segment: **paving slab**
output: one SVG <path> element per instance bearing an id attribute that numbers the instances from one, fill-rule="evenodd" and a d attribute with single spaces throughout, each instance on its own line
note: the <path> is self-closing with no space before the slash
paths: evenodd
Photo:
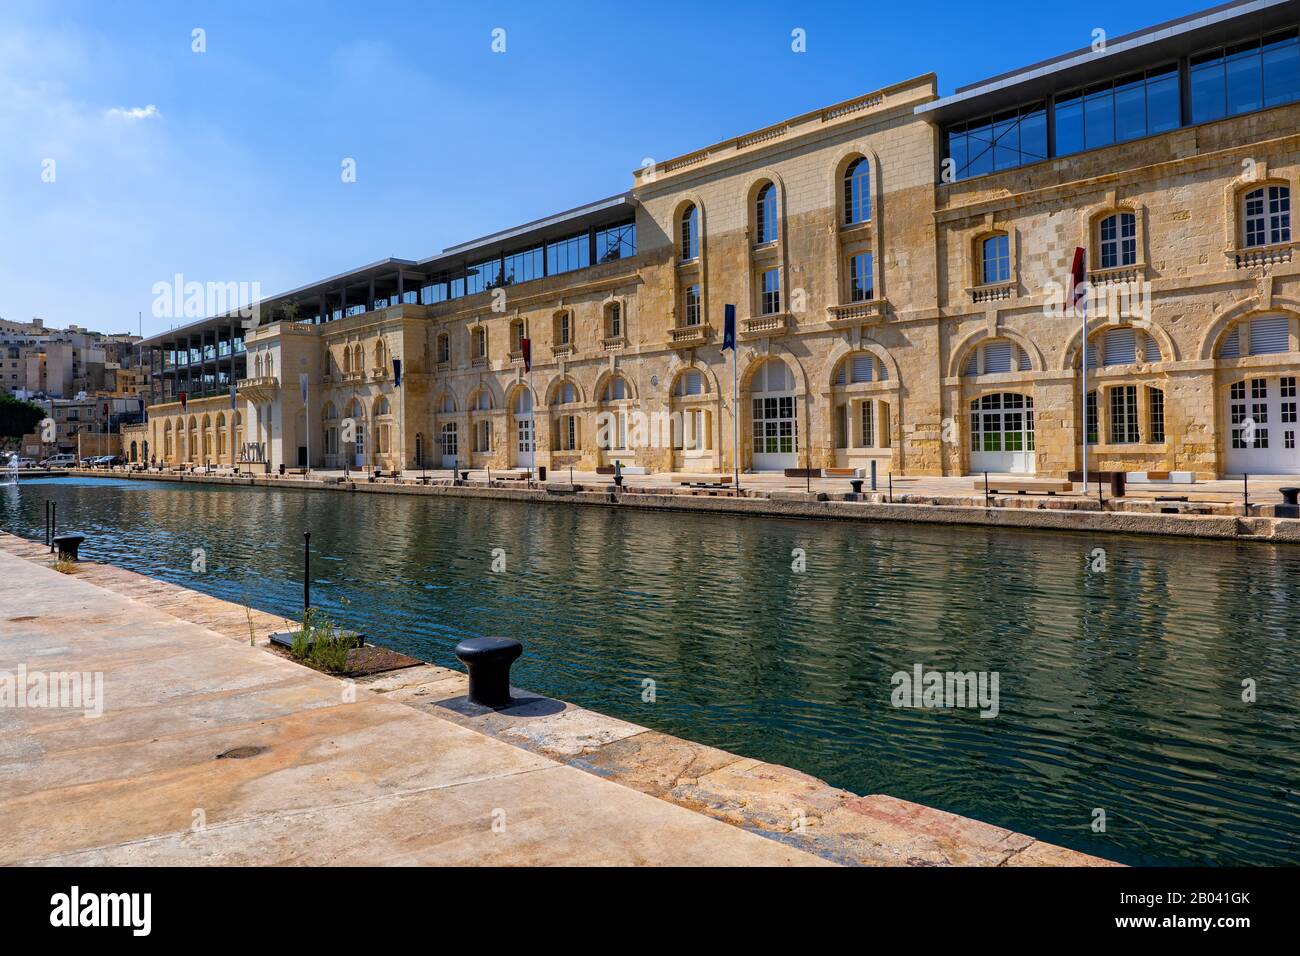
<path id="1" fill-rule="evenodd" d="M 67 709 L 4 707 L 0 716 L 0 863 L 120 864 L 125 863 L 278 865 L 300 863 L 377 864 L 485 864 L 826 865 L 815 855 L 759 837 L 370 692 L 355 692 L 348 684 L 171 615 L 157 608 L 0 550 L 0 672 L 67 670 L 103 674 L 104 716 L 90 717 Z M 217 755 L 247 747 L 255 754 L 238 760 Z"/>

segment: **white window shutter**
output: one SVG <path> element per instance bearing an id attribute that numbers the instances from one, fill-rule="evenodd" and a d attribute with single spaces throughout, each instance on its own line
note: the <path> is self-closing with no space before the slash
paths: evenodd
<path id="1" fill-rule="evenodd" d="M 1233 329 L 1224 339 L 1220 347 L 1219 354 L 1219 358 L 1236 358 L 1240 357 L 1240 327 Z"/>
<path id="2" fill-rule="evenodd" d="M 1251 320 L 1250 325 L 1250 354 L 1255 355 L 1280 353 L 1289 351 L 1289 319 L 1284 316 L 1273 316 Z"/>
<path id="3" fill-rule="evenodd" d="M 1011 343 L 1007 341 L 994 341 L 984 346 L 984 370 L 986 374 L 992 374 L 1003 373 L 1011 371 Z"/>
<path id="4" fill-rule="evenodd" d="M 1136 362 L 1136 337 L 1135 330 L 1131 328 L 1109 329 L 1105 334 L 1103 360 L 1105 366 L 1132 364 Z"/>

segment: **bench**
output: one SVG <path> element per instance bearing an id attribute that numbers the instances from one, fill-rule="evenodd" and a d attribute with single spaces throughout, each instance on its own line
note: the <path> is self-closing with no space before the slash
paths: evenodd
<path id="1" fill-rule="evenodd" d="M 990 477 L 987 481 L 987 489 L 983 478 L 974 479 L 974 490 L 982 494 L 986 489 L 989 494 L 1007 493 L 1055 495 L 1059 493 L 1069 493 L 1074 489 L 1070 481 L 1039 479 L 1007 479 Z"/>
<path id="2" fill-rule="evenodd" d="M 821 478 L 823 473 L 822 468 L 784 468 L 784 477 L 789 478 Z"/>

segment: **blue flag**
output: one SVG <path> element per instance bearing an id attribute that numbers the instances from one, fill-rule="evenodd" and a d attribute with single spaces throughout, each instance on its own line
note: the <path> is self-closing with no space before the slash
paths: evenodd
<path id="1" fill-rule="evenodd" d="M 401 375 L 402 363 L 400 359 L 394 358 L 392 361 L 394 373 L 394 386 L 401 386 Z"/>
<path id="2" fill-rule="evenodd" d="M 230 386 L 230 406 L 232 410 L 237 409 L 237 388 L 235 380 L 232 379 Z"/>
<path id="3" fill-rule="evenodd" d="M 736 323 L 735 312 L 736 308 L 734 304 L 727 304 L 724 308 L 724 331 L 723 342 L 721 347 L 724 351 L 729 349 L 734 350 L 736 346 Z"/>

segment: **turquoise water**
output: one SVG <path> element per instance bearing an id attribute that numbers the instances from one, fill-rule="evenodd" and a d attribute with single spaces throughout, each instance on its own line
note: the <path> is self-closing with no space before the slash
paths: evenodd
<path id="1" fill-rule="evenodd" d="M 408 496 L 336 494 L 94 479 L 53 479 L 0 490 L 0 528 L 29 537 L 43 537 L 45 498 L 57 501 L 61 528 L 88 534 L 84 554 L 279 614 L 300 612 L 302 531 L 312 531 L 314 602 L 377 642 L 434 662 L 455 665 L 452 647 L 466 636 L 505 635 L 526 644 L 514 683 L 686 738 L 800 769 L 858 793 L 887 793 L 995 823 L 1091 853 L 1134 864 L 1298 864 L 1300 855 L 1300 547 L 982 529 L 734 518 Z M 985 720 L 975 710 L 892 707 L 891 675 L 919 664 L 940 671 L 997 671 L 999 715 Z M 1106 550 L 1106 571 L 1090 572 L 1088 556 L 1098 546 Z M 1243 703 L 1241 682 L 1249 677 L 1259 688 L 1256 703 Z M 192 573 L 192 548 L 205 548 L 207 572 Z M 1095 807 L 1106 811 L 1106 833 L 1091 831 Z M 805 551 L 806 571 L 792 571 L 795 548 Z M 644 680 L 654 680 L 655 702 L 642 701 Z M 505 571 L 491 571 L 496 548 L 504 550 Z"/>

